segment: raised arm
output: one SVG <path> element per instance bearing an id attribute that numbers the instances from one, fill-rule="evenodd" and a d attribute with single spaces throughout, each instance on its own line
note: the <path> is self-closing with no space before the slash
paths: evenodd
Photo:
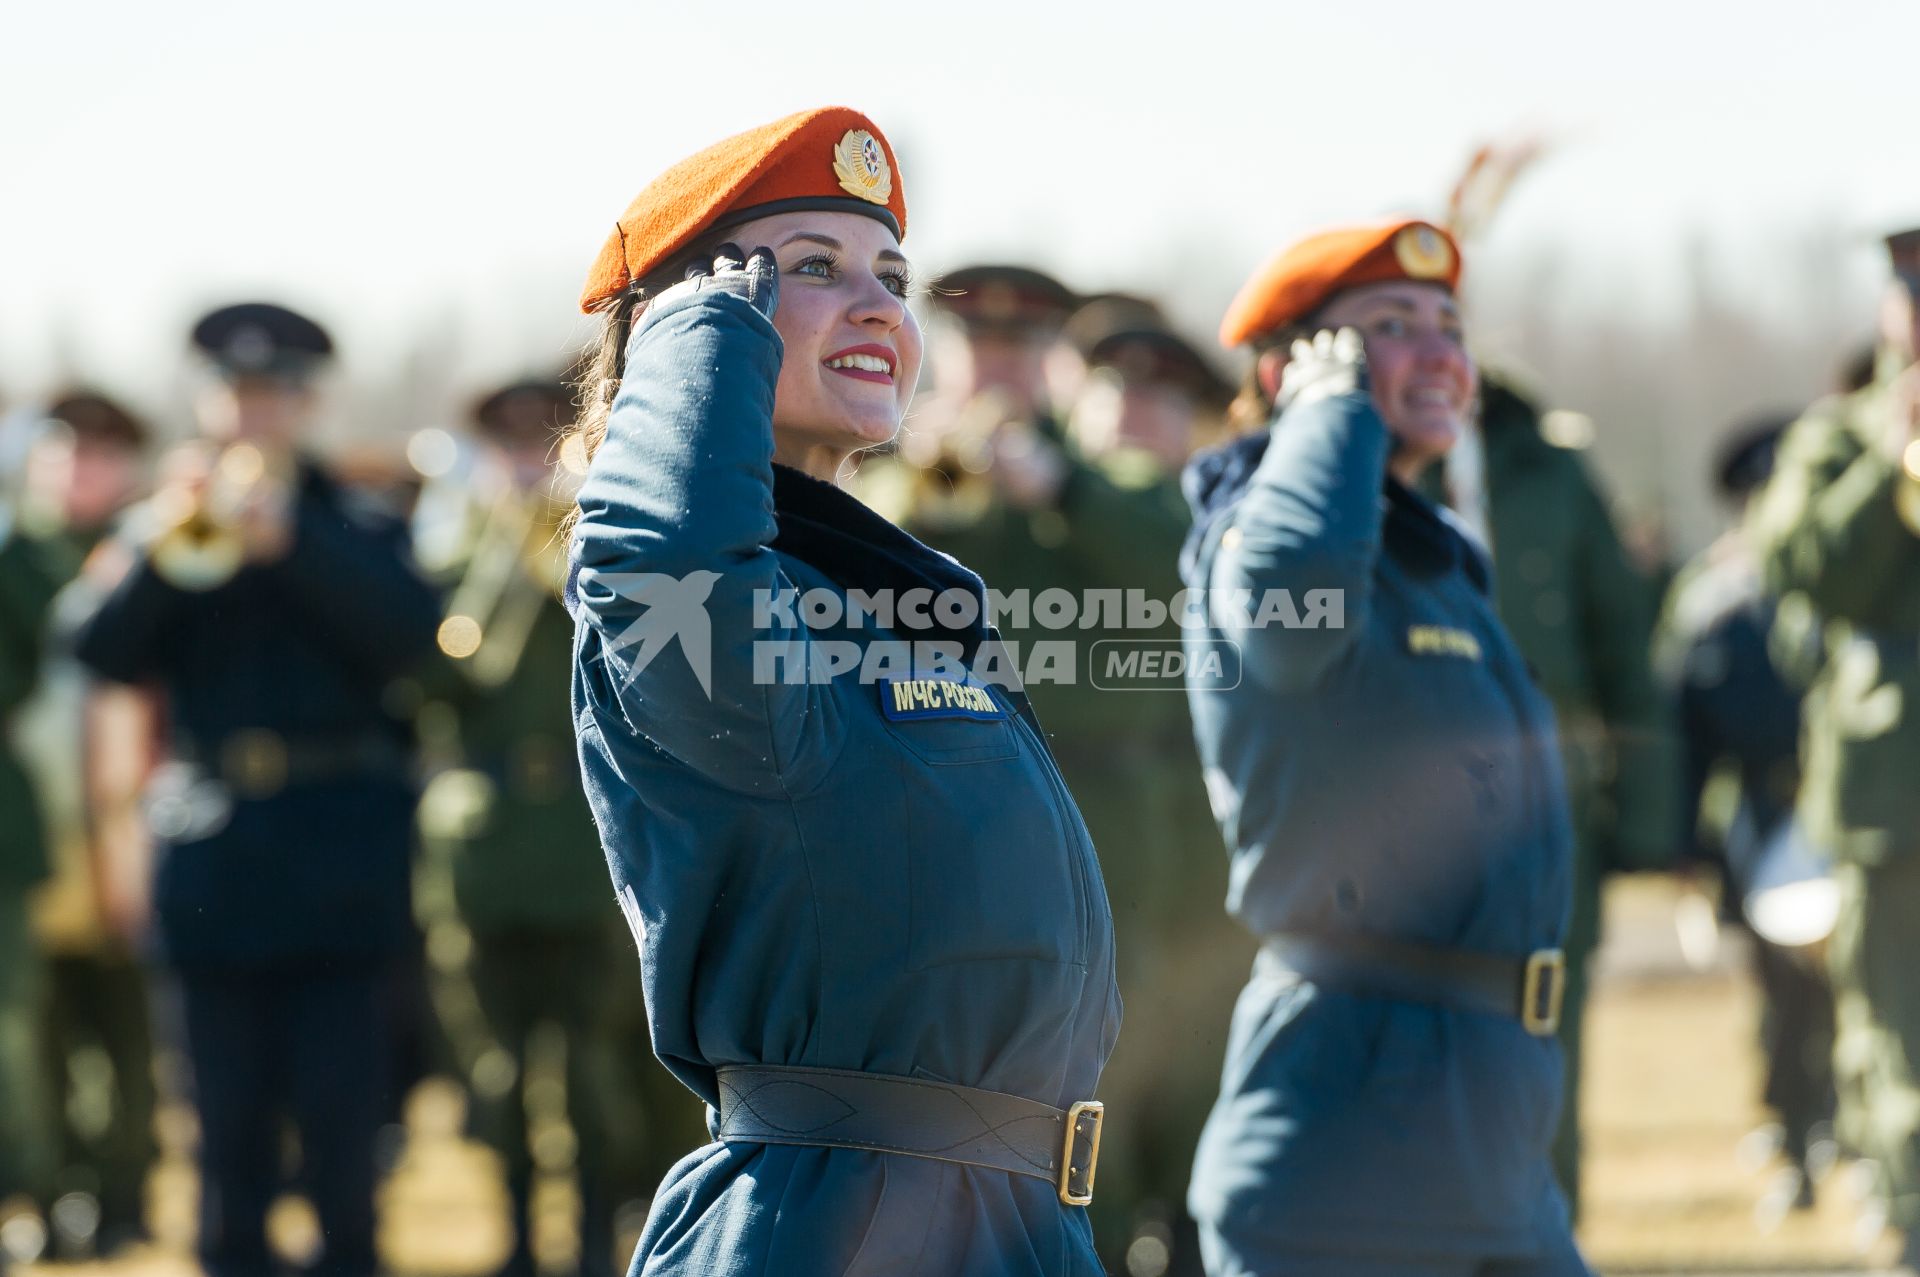
<path id="1" fill-rule="evenodd" d="M 1315 685 L 1364 627 L 1382 535 L 1382 491 L 1389 448 L 1387 431 L 1372 402 L 1356 340 L 1355 350 L 1328 367 L 1288 376 L 1301 386 L 1272 428 L 1272 441 L 1235 509 L 1212 538 L 1210 564 L 1199 582 L 1216 594 L 1250 593 L 1250 606 L 1215 610 L 1224 635 L 1240 644 L 1247 675 L 1268 686 L 1293 692 Z M 1336 591 L 1343 602 L 1335 624 L 1297 627 L 1248 624 L 1268 590 L 1287 590 L 1296 608 L 1305 608 L 1309 591 Z"/>
<path id="2" fill-rule="evenodd" d="M 773 287 L 773 263 L 757 254 L 748 267 L 670 290 L 647 309 L 628 341 L 625 373 L 608 425 L 578 498 L 580 513 L 571 548 L 577 598 L 576 686 L 601 716 L 617 717 L 679 761 L 726 784 L 761 794 L 805 789 L 820 777 L 842 737 L 842 721 L 831 684 L 804 679 L 809 651 L 804 632 L 768 601 L 791 586 L 774 552 L 772 411 L 782 350 L 765 296 L 756 306 L 750 275 Z"/>

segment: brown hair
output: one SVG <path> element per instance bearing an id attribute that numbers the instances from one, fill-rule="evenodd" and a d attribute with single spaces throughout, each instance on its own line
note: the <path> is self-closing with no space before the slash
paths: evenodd
<path id="1" fill-rule="evenodd" d="M 573 388 L 576 413 L 572 429 L 561 442 L 563 453 L 577 458 L 583 472 L 606 437 L 611 408 L 625 373 L 626 348 L 633 327 L 656 296 L 685 278 L 688 270 L 697 263 L 710 263 L 717 248 L 727 240 L 721 232 L 697 242 L 660 269 L 627 287 L 599 310 L 603 320 L 598 338 L 579 359 Z M 564 522 L 561 535 L 569 537 L 579 513 L 577 505 Z"/>
<path id="2" fill-rule="evenodd" d="M 1259 337 L 1251 345 L 1252 361 L 1234 398 L 1225 411 L 1225 427 L 1229 438 L 1265 429 L 1271 423 L 1275 402 L 1261 384 L 1259 378 L 1259 363 L 1264 354 L 1275 349 L 1288 350 L 1295 340 L 1310 339 L 1319 327 L 1316 315 Z"/>

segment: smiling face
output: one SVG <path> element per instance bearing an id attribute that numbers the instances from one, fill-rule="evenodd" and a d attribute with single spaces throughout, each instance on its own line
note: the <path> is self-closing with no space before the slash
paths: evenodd
<path id="1" fill-rule="evenodd" d="M 853 212 L 794 212 L 755 219 L 728 230 L 727 237 L 749 253 L 761 245 L 773 250 L 781 275 L 774 325 L 785 345 L 776 391 L 773 418 L 777 460 L 817 472 L 816 461 L 887 443 L 898 430 L 919 376 L 923 345 L 920 329 L 905 300 L 909 287 L 908 264 L 893 233 L 879 221 Z"/>
<path id="2" fill-rule="evenodd" d="M 1374 401 L 1398 446 L 1397 463 L 1415 471 L 1446 453 L 1461 436 L 1477 389 L 1476 367 L 1467 351 L 1457 303 L 1446 289 L 1430 284 L 1396 281 L 1358 286 L 1338 294 L 1316 317 L 1316 326 L 1331 329 L 1354 327 L 1363 336 Z"/>

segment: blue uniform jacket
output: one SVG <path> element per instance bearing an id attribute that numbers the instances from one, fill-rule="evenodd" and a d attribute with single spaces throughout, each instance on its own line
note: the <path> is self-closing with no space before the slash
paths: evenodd
<path id="1" fill-rule="evenodd" d="M 1560 943 L 1569 910 L 1570 834 L 1551 710 L 1495 616 L 1480 553 L 1426 501 L 1386 476 L 1388 434 L 1364 389 L 1294 407 L 1265 433 L 1196 462 L 1186 481 L 1199 518 L 1182 567 L 1189 588 L 1253 591 L 1286 590 L 1297 606 L 1312 589 L 1342 591 L 1341 625 L 1245 625 L 1235 608 L 1187 634 L 1190 648 L 1230 639 L 1242 655 L 1240 681 L 1190 679 L 1190 705 L 1212 799 L 1231 857 L 1229 911 L 1258 936 L 1284 930 L 1353 933 L 1517 957 Z M 1516 1019 L 1336 991 L 1283 976 L 1262 957 L 1234 1015 L 1220 1096 L 1202 1140 L 1189 1196 L 1193 1215 L 1253 1272 L 1287 1271 L 1282 1256 L 1330 1246 L 1351 1255 L 1481 1255 L 1537 1251 L 1541 1237 L 1565 1241 L 1565 1210 L 1551 1179 L 1547 1153 L 1562 1095 L 1559 1046 L 1527 1034 Z"/>
<path id="2" fill-rule="evenodd" d="M 709 292 L 655 306 L 636 327 L 607 435 L 584 483 L 572 552 L 577 623 L 574 702 L 583 774 L 619 898 L 638 941 L 653 1044 L 662 1062 L 712 1107 L 717 1066 L 733 1063 L 820 1066 L 944 1080 L 1064 1106 L 1092 1096 L 1118 1026 L 1110 917 L 1090 841 L 1020 694 L 993 688 L 986 708 L 890 718 L 891 687 L 847 674 L 817 683 L 756 679 L 754 645 L 930 637 L 842 626 L 830 640 L 761 605 L 778 590 L 983 590 L 977 576 L 924 547 L 837 488 L 772 464 L 771 412 L 782 347 L 772 325 L 740 297 Z M 713 1143 L 681 1160 L 658 1192 L 634 1262 L 635 1274 L 1074 1274 L 1099 1272 L 1084 1211 L 1064 1207 L 1045 1181 L 940 1161 L 848 1149 Z M 939 632 L 969 653 L 995 638 L 978 624 Z M 678 637 L 663 648 L 652 625 L 672 625 Z"/>
<path id="3" fill-rule="evenodd" d="M 414 785 L 408 764 L 411 730 L 390 712 L 391 686 L 430 650 L 439 615 L 434 593 L 410 565 L 403 525 L 343 493 L 320 469 L 301 465 L 291 551 L 279 561 L 245 567 L 224 585 L 201 593 L 177 590 L 142 559 L 77 630 L 76 655 L 97 673 L 119 682 L 155 682 L 164 693 L 171 746 L 196 769 L 152 807 L 158 856 L 155 898 L 157 937 L 168 961 L 183 968 L 253 968 L 266 963 L 381 959 L 405 947 L 411 934 L 409 872 Z M 249 791 L 222 782 L 222 760 L 251 734 L 284 744 L 290 754 L 385 758 L 378 768 L 331 766 Z"/>

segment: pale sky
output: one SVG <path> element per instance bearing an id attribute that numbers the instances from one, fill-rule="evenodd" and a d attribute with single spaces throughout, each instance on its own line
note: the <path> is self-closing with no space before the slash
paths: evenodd
<path id="1" fill-rule="evenodd" d="M 872 114 L 897 146 L 911 209 L 907 248 L 927 274 L 982 254 L 1049 265 L 1076 287 L 1155 290 L 1204 337 L 1240 278 L 1291 235 L 1321 221 L 1411 207 L 1433 211 L 1475 142 L 1528 129 L 1555 142 L 1469 263 L 1469 297 L 1485 296 L 1484 336 L 1506 340 L 1498 298 L 1525 298 L 1533 265 L 1552 258 L 1557 313 L 1632 312 L 1656 326 L 1676 302 L 1665 282 L 1684 253 L 1704 257 L 1756 311 L 1790 324 L 1804 308 L 1803 281 L 1769 273 L 1782 245 L 1815 226 L 1853 235 L 1835 285 L 1869 309 L 1879 271 L 1868 230 L 1896 202 L 1920 210 L 1920 151 L 1913 142 L 1920 6 L 1906 1 L 1550 4 L 1517 0 L 1050 5 L 1039 1 L 845 6 L 576 0 L 287 4 L 33 1 L 0 18 L 0 395 L 12 400 L 78 374 L 175 413 L 184 327 L 205 306 L 257 294 L 309 309 L 337 332 L 348 380 L 389 381 L 410 363 L 438 369 L 452 392 L 557 362 L 584 333 L 572 306 L 586 266 L 626 201 L 664 166 L 719 137 L 807 106 L 841 102 Z"/>

